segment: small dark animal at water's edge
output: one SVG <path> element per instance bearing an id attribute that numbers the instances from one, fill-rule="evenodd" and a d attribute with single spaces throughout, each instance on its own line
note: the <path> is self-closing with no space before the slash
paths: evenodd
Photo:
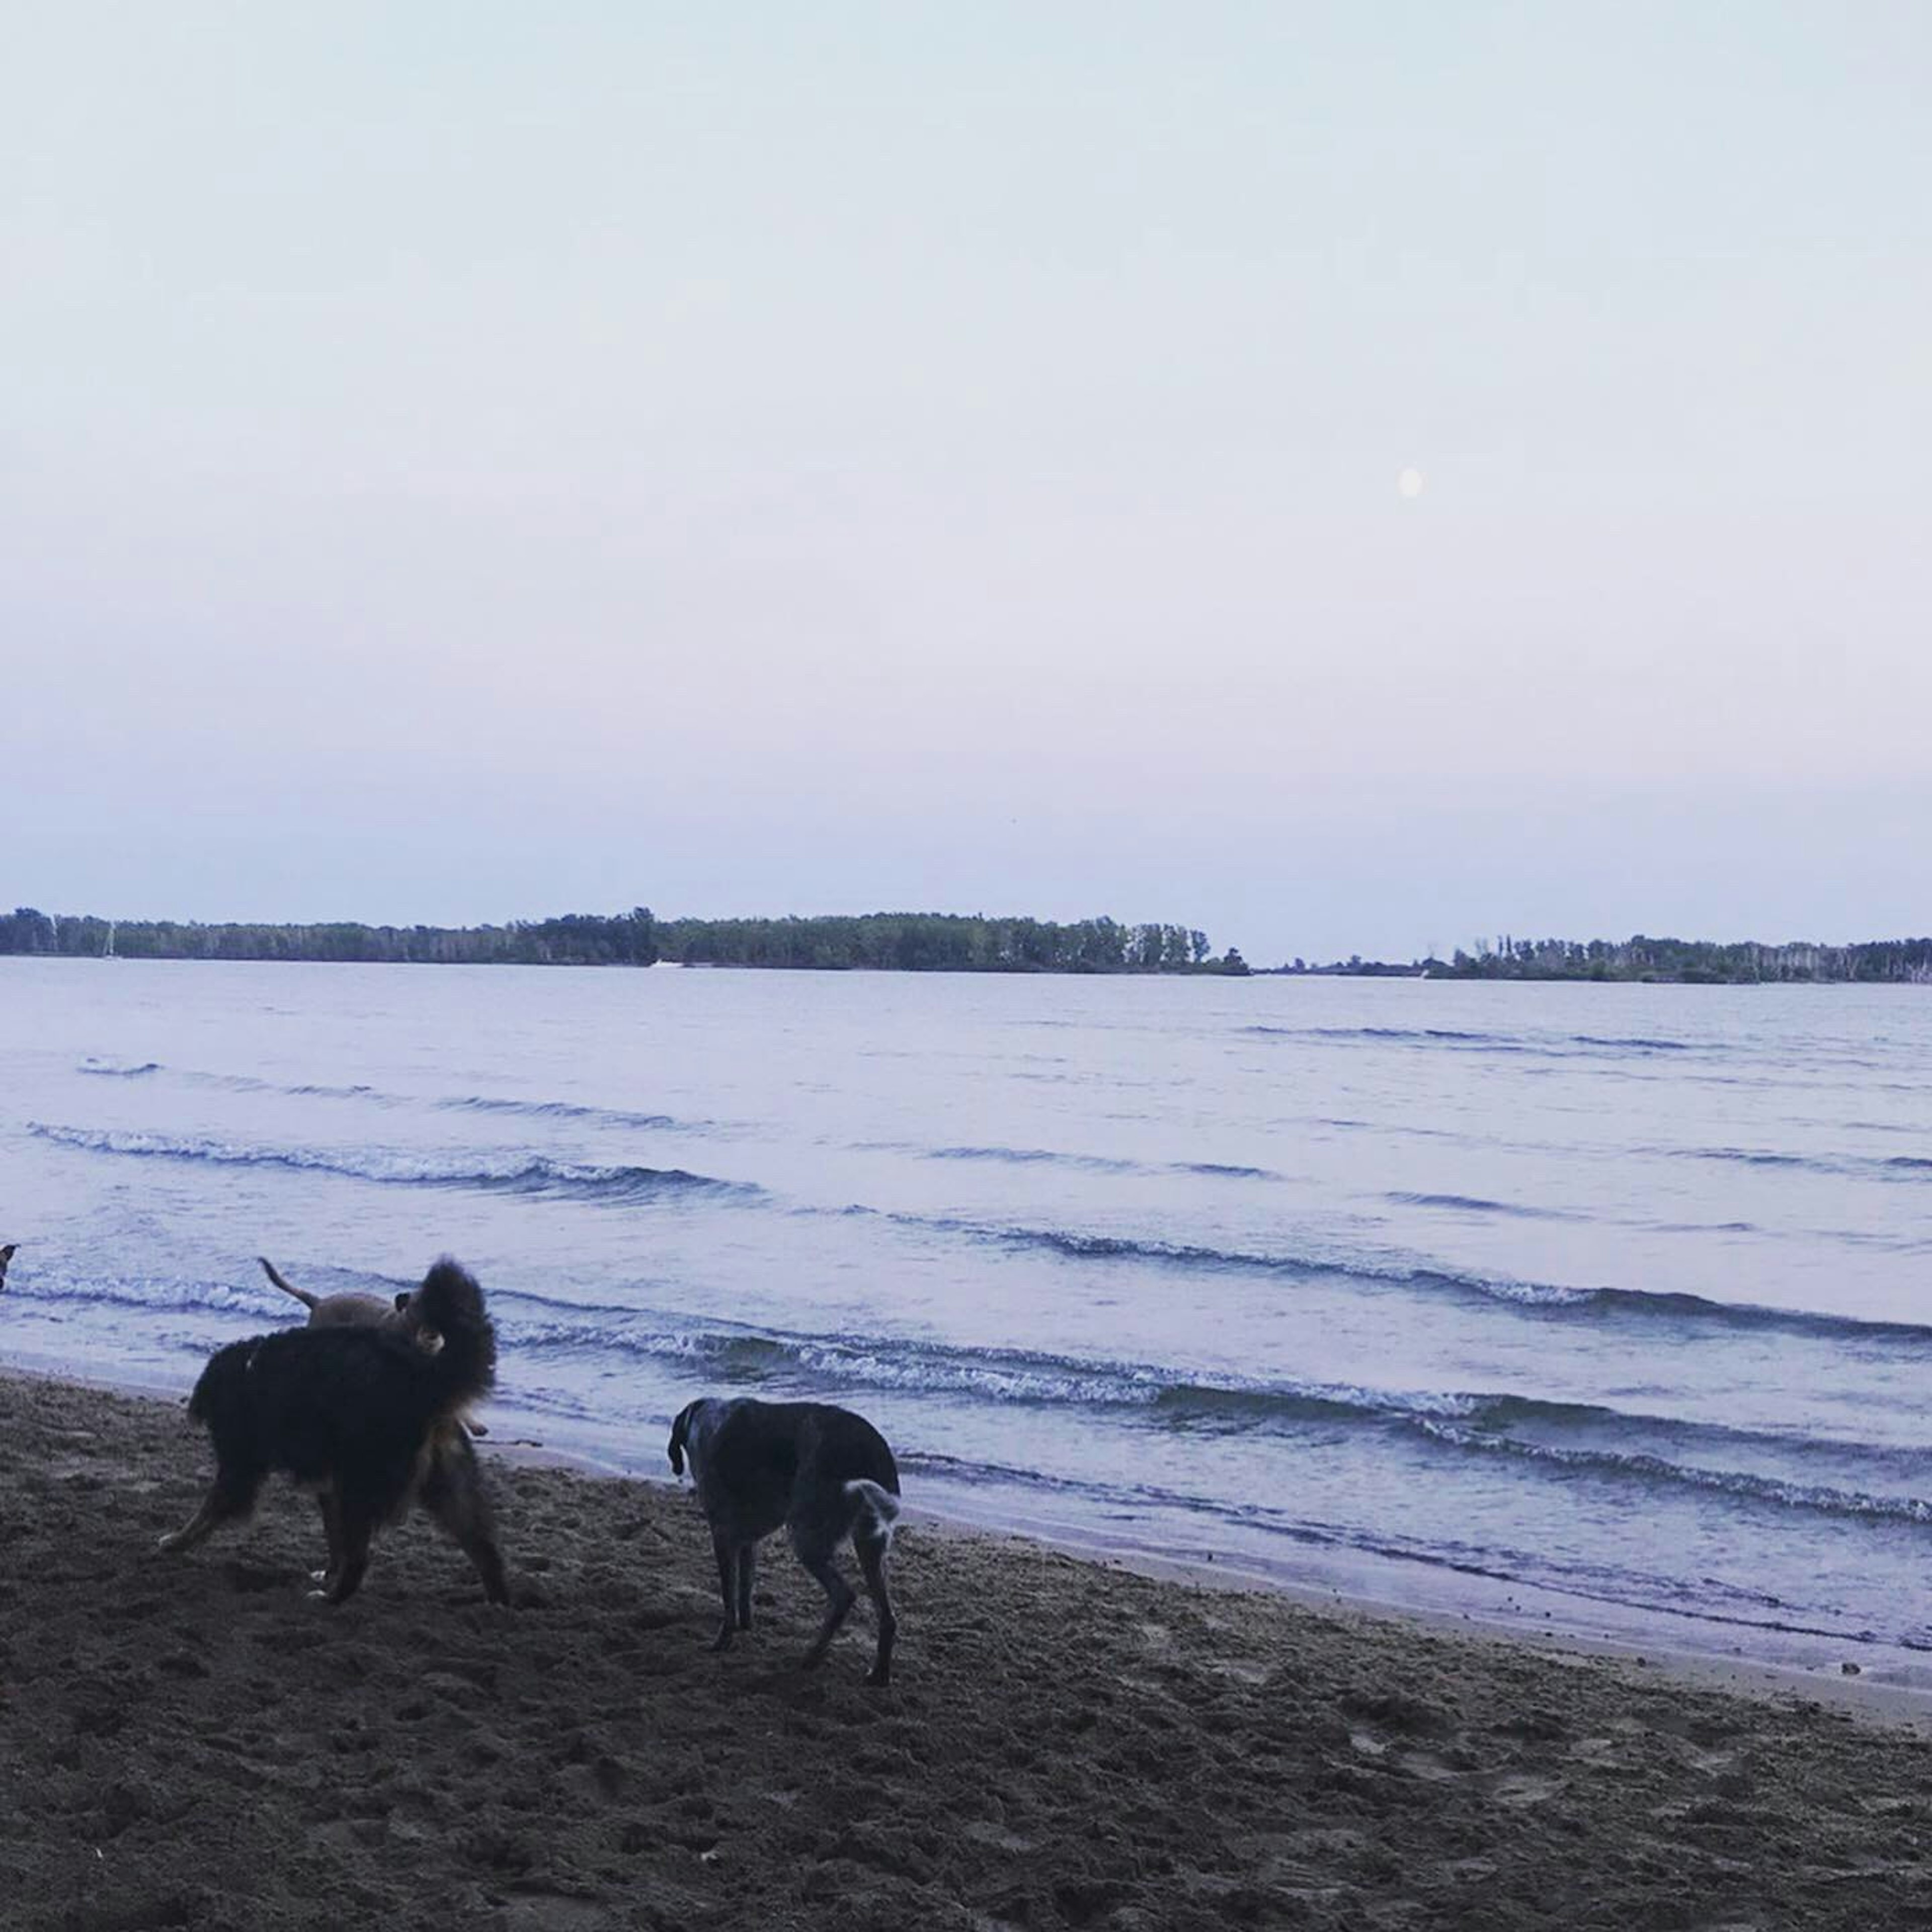
<path id="1" fill-rule="evenodd" d="M 478 1284 L 457 1263 L 446 1258 L 433 1267 L 414 1294 L 399 1298 L 400 1329 L 356 1323 L 291 1330 L 229 1344 L 209 1360 L 189 1401 L 189 1418 L 208 1428 L 217 1458 L 216 1476 L 195 1517 L 160 1540 L 166 1551 L 190 1549 L 222 1524 L 248 1516 L 268 1474 L 278 1471 L 317 1490 L 328 1552 L 320 1594 L 339 1604 L 361 1584 L 375 1530 L 400 1518 L 417 1498 L 472 1558 L 490 1601 L 507 1602 L 508 1591 L 480 1468 L 458 1418 L 494 1384 L 496 1340 Z M 442 1341 L 432 1352 L 419 1339 L 431 1330 Z"/>
<path id="2" fill-rule="evenodd" d="M 17 1244 L 9 1243 L 0 1247 L 0 1288 L 4 1287 L 8 1267 L 16 1250 Z"/>
<path id="3" fill-rule="evenodd" d="M 668 1448 L 673 1472 L 682 1475 L 688 1456 L 699 1501 L 712 1531 L 723 1605 L 723 1622 L 713 1648 L 726 1649 L 736 1630 L 750 1628 L 756 1543 L 783 1526 L 800 1559 L 830 1600 L 823 1626 L 802 1661 L 807 1669 L 821 1662 L 856 1598 L 832 1559 L 839 1544 L 850 1537 L 878 1619 L 877 1652 L 867 1683 L 888 1684 L 896 1628 L 884 1570 L 900 1509 L 898 1475 L 892 1451 L 877 1430 L 862 1418 L 833 1405 L 771 1404 L 744 1397 L 728 1400 L 700 1399 L 687 1405 L 674 1420 Z"/>

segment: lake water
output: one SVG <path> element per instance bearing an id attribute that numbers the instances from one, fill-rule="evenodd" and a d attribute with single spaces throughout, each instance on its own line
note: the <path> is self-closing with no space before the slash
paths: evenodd
<path id="1" fill-rule="evenodd" d="M 871 1414 L 900 1450 L 909 1501 L 973 1520 L 1496 1618 L 1815 1661 L 1846 1658 L 1908 1680 L 1931 1642 L 1932 995 L 1914 988 L 1687 988 L 1253 979 L 1250 982 L 60 962 L 0 960 L 0 1237 L 22 1244 L 0 1306 L 0 1360 L 184 1393 L 212 1347 L 299 1313 L 260 1278 L 258 1252 L 312 1288 L 391 1290 L 447 1250 L 483 1280 L 503 1340 L 495 1432 L 658 1475 L 669 1416 L 694 1393 L 835 1399 Z"/>

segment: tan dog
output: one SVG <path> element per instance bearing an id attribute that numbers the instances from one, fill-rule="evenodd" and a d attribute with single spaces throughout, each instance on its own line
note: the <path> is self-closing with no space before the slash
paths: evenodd
<path id="1" fill-rule="evenodd" d="M 368 1324 L 394 1328 L 400 1327 L 399 1314 L 406 1296 L 399 1296 L 394 1304 L 380 1297 L 358 1292 L 346 1292 L 324 1296 L 298 1288 L 285 1279 L 265 1256 L 257 1260 L 272 1285 L 302 1302 L 308 1311 L 309 1325 Z"/>

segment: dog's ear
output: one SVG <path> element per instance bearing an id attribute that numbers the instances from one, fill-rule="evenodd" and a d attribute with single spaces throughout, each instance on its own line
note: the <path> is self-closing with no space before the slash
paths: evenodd
<path id="1" fill-rule="evenodd" d="M 694 1400 L 680 1412 L 674 1422 L 668 1443 L 668 1456 L 674 1474 L 680 1476 L 684 1473 L 686 1455 L 692 1418 L 699 1402 Z"/>

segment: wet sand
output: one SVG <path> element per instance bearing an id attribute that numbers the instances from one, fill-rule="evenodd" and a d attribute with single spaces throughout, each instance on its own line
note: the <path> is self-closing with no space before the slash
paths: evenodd
<path id="1" fill-rule="evenodd" d="M 688 1492 L 490 1460 L 515 1605 L 488 1607 L 461 1556 L 419 1518 L 388 1533 L 358 1598 L 334 1610 L 304 1594 L 321 1540 L 313 1504 L 275 1486 L 253 1526 L 172 1558 L 154 1539 L 190 1514 L 212 1466 L 180 1406 L 38 1379 L 0 1377 L 0 1922 L 20 1928 L 813 1928 L 1187 1927 L 1759 1928 L 1932 1924 L 1932 1751 L 1908 1700 L 1840 1704 L 1622 1660 L 1134 1574 L 1021 1542 L 909 1528 L 894 1556 L 902 1630 L 895 1685 L 865 1688 L 872 1631 L 862 1603 L 823 1670 L 796 1669 L 821 1600 L 781 1545 L 770 1549 L 758 1592 L 762 1627 L 718 1657 L 710 1547 Z"/>

